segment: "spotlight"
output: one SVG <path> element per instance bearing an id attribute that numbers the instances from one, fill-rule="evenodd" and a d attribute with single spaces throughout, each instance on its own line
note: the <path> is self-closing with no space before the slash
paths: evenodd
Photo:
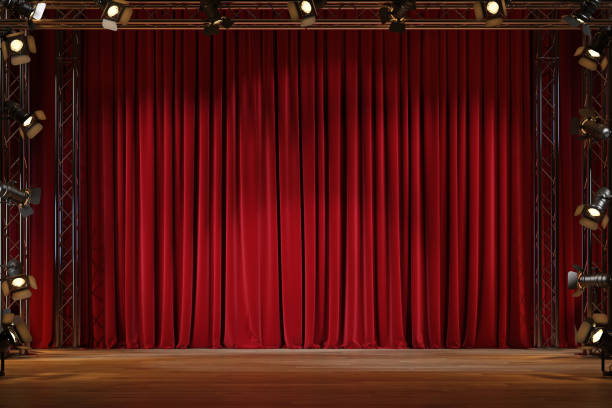
<path id="1" fill-rule="evenodd" d="M 41 19 L 44 13 L 46 7 L 46 3 L 40 2 L 35 4 L 34 6 L 24 0 L 0 0 L 3 7 L 12 11 L 16 13 L 23 18 L 27 18 L 29 20 L 35 20 L 37 21 Z"/>
<path id="2" fill-rule="evenodd" d="M 506 0 L 483 0 L 474 2 L 474 9 L 476 20 L 486 20 L 485 26 L 489 27 L 494 27 L 499 26 L 503 23 L 503 19 L 507 16 Z"/>
<path id="3" fill-rule="evenodd" d="M 206 12 L 208 19 L 205 25 L 204 29 L 204 33 L 211 36 L 217 34 L 220 30 L 220 26 L 228 29 L 233 25 L 233 21 L 227 17 L 220 14 L 218 8 L 219 4 L 219 0 L 200 0 L 200 10 Z"/>
<path id="4" fill-rule="evenodd" d="M 37 289 L 37 284 L 35 279 L 33 276 L 24 274 L 22 268 L 22 264 L 16 260 L 10 260 L 5 267 L 7 270 L 6 278 L 2 281 L 2 292 L 4 296 L 9 296 L 16 301 L 30 298 L 32 295 L 31 289 Z"/>
<path id="5" fill-rule="evenodd" d="M 416 5 L 414 0 L 395 0 L 391 6 L 384 7 L 380 9 L 379 14 L 380 20 L 382 24 L 391 23 L 389 29 L 393 32 L 401 32 L 405 30 L 405 26 L 406 16 L 409 11 L 415 9 Z"/>
<path id="6" fill-rule="evenodd" d="M 577 27 L 586 23 L 590 21 L 594 14 L 598 9 L 600 5 L 600 0 L 584 0 L 581 5 L 580 9 L 574 12 L 570 15 L 563 17 L 563 20 L 570 25 Z"/>
<path id="7" fill-rule="evenodd" d="M 568 290 L 578 289 L 571 296 L 576 297 L 581 296 L 583 292 L 586 288 L 594 287 L 605 288 L 612 286 L 612 277 L 605 274 L 584 275 L 584 270 L 580 267 L 574 264 L 575 271 L 568 271 Z"/>
<path id="8" fill-rule="evenodd" d="M 42 110 L 36 110 L 33 114 L 25 112 L 19 105 L 11 101 L 5 101 L 3 105 L 3 110 L 6 115 L 20 124 L 19 131 L 23 139 L 25 137 L 31 139 L 41 132 L 43 128 L 42 121 L 46 120 L 46 116 Z"/>
<path id="9" fill-rule="evenodd" d="M 576 332 L 575 339 L 576 343 L 584 345 L 592 345 L 592 337 L 595 332 L 599 328 L 608 325 L 608 318 L 606 314 L 598 313 L 594 313 L 591 318 L 587 318 L 586 320 L 582 322 L 579 328 Z"/>
<path id="10" fill-rule="evenodd" d="M 306 0 L 302 1 L 289 1 L 288 6 L 289 12 L 291 19 L 296 20 L 301 20 L 301 26 L 304 27 L 312 26 L 315 23 L 317 14 L 317 9 L 324 7 L 326 1 L 322 0 Z"/>
<path id="11" fill-rule="evenodd" d="M 41 195 L 41 188 L 34 188 L 22 190 L 7 184 L 0 184 L 0 198 L 13 203 L 19 206 L 20 212 L 22 217 L 27 217 L 35 213 L 31 207 L 32 204 L 36 205 L 40 203 Z"/>
<path id="12" fill-rule="evenodd" d="M 595 34 L 588 46 L 581 46 L 576 49 L 574 56 L 580 56 L 578 63 L 583 67 L 591 71 L 596 71 L 598 66 L 599 66 L 602 71 L 608 66 L 608 58 L 604 54 L 605 51 L 609 46 L 612 39 L 612 30 L 608 29 L 604 29 Z"/>
<path id="13" fill-rule="evenodd" d="M 9 58 L 12 65 L 20 65 L 28 63 L 31 61 L 30 54 L 35 54 L 37 50 L 34 37 L 23 32 L 18 32 L 14 33 L 8 33 L 2 37 L 1 44 L 3 58 L 6 62 Z"/>
<path id="14" fill-rule="evenodd" d="M 129 7 L 129 3 L 124 0 L 96 0 L 96 3 L 103 9 L 102 20 L 102 24 L 103 28 L 114 31 L 117 31 L 119 25 L 126 25 L 130 20 L 133 10 Z"/>
<path id="15" fill-rule="evenodd" d="M 580 118 L 572 118 L 570 132 L 584 139 L 589 139 L 604 140 L 609 138 L 611 134 L 610 128 L 605 124 L 603 119 L 593 110 L 584 108 L 579 110 Z"/>
<path id="16" fill-rule="evenodd" d="M 587 205 L 583 204 L 579 205 L 576 209 L 574 215 L 581 217 L 579 221 L 580 224 L 585 227 L 592 230 L 597 230 L 600 224 L 604 230 L 607 226 L 609 219 L 606 213 L 609 205 L 610 200 L 612 197 L 612 192 L 606 187 L 602 187 L 597 192 L 591 203 Z"/>

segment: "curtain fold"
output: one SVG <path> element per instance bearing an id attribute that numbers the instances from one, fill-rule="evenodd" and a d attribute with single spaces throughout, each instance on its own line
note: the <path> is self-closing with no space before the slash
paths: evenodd
<path id="1" fill-rule="evenodd" d="M 83 201 L 84 344 L 98 347 L 309 347 L 529 347 L 532 339 L 532 98 L 530 41 L 528 32 L 491 31 L 387 32 L 265 32 L 227 31 L 210 39 L 197 32 L 89 32 L 84 34 Z"/>

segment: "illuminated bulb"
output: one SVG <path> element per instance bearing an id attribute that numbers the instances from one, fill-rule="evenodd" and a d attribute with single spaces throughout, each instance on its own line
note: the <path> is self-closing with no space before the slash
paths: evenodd
<path id="1" fill-rule="evenodd" d="M 591 339 L 593 343 L 598 343 L 600 340 L 604 332 L 604 330 L 600 328 L 593 334 Z"/>
<path id="2" fill-rule="evenodd" d="M 599 58 L 601 56 L 600 53 L 595 50 L 591 49 L 587 49 L 589 50 L 587 51 L 591 57 L 595 58 Z"/>
<path id="3" fill-rule="evenodd" d="M 499 11 L 499 5 L 497 2 L 493 1 L 489 1 L 486 6 L 487 11 L 491 14 L 494 15 L 496 15 Z"/>
<path id="4" fill-rule="evenodd" d="M 16 278 L 11 281 L 12 286 L 17 287 L 23 287 L 26 283 L 25 279 L 20 277 L 18 278 Z"/>
<path id="5" fill-rule="evenodd" d="M 32 122 L 33 118 L 31 115 L 23 122 L 23 126 L 26 127 L 30 126 Z"/>
<path id="6" fill-rule="evenodd" d="M 590 214 L 589 215 L 595 218 L 600 217 L 601 214 L 599 210 L 595 208 L 590 208 L 586 211 Z"/>
<path id="7" fill-rule="evenodd" d="M 310 2 L 311 1 L 303 1 L 300 3 L 300 7 L 302 11 L 306 14 L 310 14 L 312 11 L 312 6 Z"/>
<path id="8" fill-rule="evenodd" d="M 117 5 L 113 5 L 109 7 L 107 11 L 107 16 L 111 18 L 115 17 L 119 12 L 119 8 Z"/>
<path id="9" fill-rule="evenodd" d="M 23 41 L 22 41 L 19 39 L 15 39 L 10 42 L 10 49 L 14 52 L 20 52 L 22 49 L 24 45 Z"/>

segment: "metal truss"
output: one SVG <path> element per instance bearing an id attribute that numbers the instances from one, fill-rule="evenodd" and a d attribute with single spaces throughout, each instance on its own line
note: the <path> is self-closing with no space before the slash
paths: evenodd
<path id="1" fill-rule="evenodd" d="M 55 285 L 55 324 L 54 343 L 56 347 L 79 347 L 81 338 L 80 331 L 79 283 L 80 274 L 79 241 L 79 160 L 80 114 L 81 32 L 57 31 L 55 38 L 56 42 L 55 77 Z"/>
<path id="2" fill-rule="evenodd" d="M 536 127 L 534 156 L 535 172 L 534 195 L 535 199 L 534 242 L 534 346 L 539 347 L 557 347 L 559 343 L 559 260 L 558 256 L 559 240 L 559 177 L 558 170 L 559 146 L 559 31 L 539 31 L 534 36 L 535 62 L 535 123 Z"/>
<path id="3" fill-rule="evenodd" d="M 133 1 L 129 3 L 135 11 L 130 23 L 120 29 L 135 30 L 151 29 L 164 30 L 187 30 L 202 29 L 205 16 L 199 9 L 200 1 L 186 1 L 164 2 L 154 1 Z M 232 30 L 301 29 L 300 22 L 291 20 L 288 13 L 286 1 L 221 1 L 220 8 L 222 13 L 234 20 Z M 488 29 L 483 22 L 474 19 L 472 1 L 418 1 L 416 10 L 409 14 L 406 24 L 406 29 Z M 309 30 L 355 29 L 384 30 L 388 27 L 379 22 L 378 10 L 383 6 L 388 5 L 390 1 L 328 1 L 319 13 L 317 21 Z M 561 21 L 556 10 L 570 10 L 576 8 L 578 2 L 526 1 L 513 1 L 509 10 L 509 15 L 501 25 L 501 29 L 559 30 L 576 29 Z M 57 1 L 49 0 L 45 19 L 35 23 L 37 29 L 74 30 L 92 30 L 101 29 L 100 12 L 93 1 Z M 22 20 L 0 20 L 0 27 L 26 27 Z M 596 18 L 590 23 L 591 28 L 612 25 L 612 20 Z M 612 4 L 604 2 L 600 8 L 611 8 Z"/>
<path id="4" fill-rule="evenodd" d="M 583 203 L 589 203 L 597 190 L 603 186 L 610 187 L 609 142 L 589 139 L 584 145 L 583 152 Z M 583 227 L 582 246 L 582 259 L 585 275 L 604 273 L 609 273 L 610 268 L 608 231 L 600 229 L 592 231 Z M 594 110 L 609 123 L 610 119 L 610 67 L 606 72 L 583 70 L 583 88 L 584 106 Z M 604 313 L 609 314 L 609 302 L 608 289 L 596 288 L 589 288 L 583 292 L 582 298 L 584 318 L 591 317 L 593 313 Z"/>
<path id="5" fill-rule="evenodd" d="M 30 187 L 30 143 L 29 139 L 21 137 L 18 124 L 2 115 L 0 129 L 2 145 L 2 149 L 0 165 L 0 176 L 3 183 L 15 186 L 22 190 Z M 5 201 L 0 203 L 0 265 L 6 265 L 9 260 L 17 260 L 21 262 L 24 273 L 30 274 L 29 252 L 30 244 L 29 221 L 20 216 L 19 208 L 11 203 Z M 2 101 L 12 101 L 21 105 L 25 110 L 29 112 L 29 90 L 30 78 L 28 65 L 14 66 L 3 60 L 0 64 L 0 82 Z M 24 300 L 16 302 L 5 296 L 1 302 L 3 309 L 10 309 L 15 313 L 20 314 L 25 321 L 29 324 L 29 300 Z M 4 10 L 1 16 L 6 19 L 13 18 Z M 5 276 L 4 266 L 0 275 Z"/>

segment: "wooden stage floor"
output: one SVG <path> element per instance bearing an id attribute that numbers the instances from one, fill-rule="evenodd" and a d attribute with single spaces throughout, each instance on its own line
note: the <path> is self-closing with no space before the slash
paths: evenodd
<path id="1" fill-rule="evenodd" d="M 532 407 L 610 407 L 612 400 L 612 379 L 601 378 L 599 359 L 578 357 L 573 350 L 263 350 L 199 350 L 148 350 L 76 351 L 66 350 L 36 351 L 36 355 L 7 359 L 7 376 L 0 379 L 0 406 L 13 407 L 192 407 L 283 407 L 296 406 L 333 407 L 348 406 L 389 407 L 393 406 L 414 407 Z"/>

